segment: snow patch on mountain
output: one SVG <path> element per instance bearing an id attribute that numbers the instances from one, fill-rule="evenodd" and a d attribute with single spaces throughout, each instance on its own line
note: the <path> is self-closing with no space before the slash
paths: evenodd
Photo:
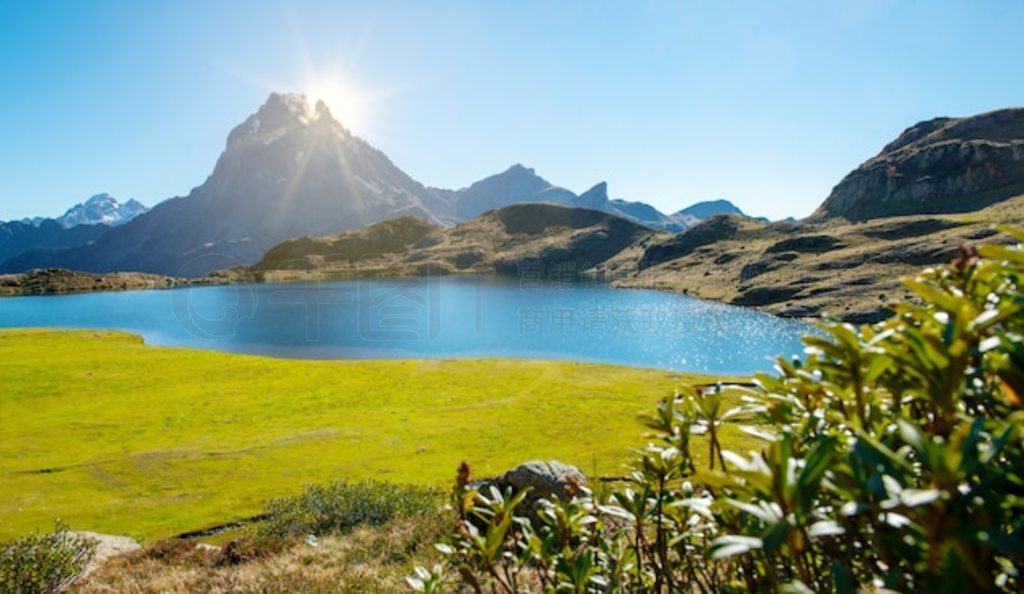
<path id="1" fill-rule="evenodd" d="M 123 203 L 106 193 L 101 193 L 91 197 L 83 203 L 78 204 L 72 207 L 55 220 L 65 229 L 81 225 L 90 225 L 101 224 L 111 226 L 121 225 L 148 211 L 147 207 L 133 198 Z"/>

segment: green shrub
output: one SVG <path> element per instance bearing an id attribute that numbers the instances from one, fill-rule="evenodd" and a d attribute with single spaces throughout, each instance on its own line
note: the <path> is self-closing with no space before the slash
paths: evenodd
<path id="1" fill-rule="evenodd" d="M 31 535 L 0 544 L 0 592 L 14 594 L 28 594 L 58 592 L 67 588 L 85 569 L 93 555 L 96 545 L 95 541 L 71 534 L 63 523 L 58 522 L 53 533 L 42 535 Z"/>
<path id="2" fill-rule="evenodd" d="M 908 592 L 1018 592 L 1024 587 L 1020 571 L 1024 563 L 1024 331 L 1024 250 L 1020 244 L 967 250 L 952 265 L 926 271 L 906 283 L 920 301 L 897 306 L 892 319 L 872 326 L 822 323 L 826 337 L 808 336 L 806 356 L 798 361 L 778 361 L 776 373 L 758 375 L 744 406 L 729 414 L 698 392 L 669 398 L 642 421 L 652 432 L 649 447 L 637 457 L 629 482 L 600 497 L 586 493 L 567 502 L 549 501 L 537 525 L 518 517 L 519 495 L 473 491 L 463 468 L 454 497 L 458 518 L 452 539 L 438 546 L 447 560 L 430 570 L 420 568 L 408 581 L 417 591 L 434 592 L 465 588 L 475 591 L 624 592 L 850 592 L 886 590 Z M 709 446 L 719 470 L 696 470 L 690 452 L 703 439 L 713 440 L 709 417 L 757 423 L 747 430 L 765 441 L 761 451 L 742 456 Z"/>
<path id="3" fill-rule="evenodd" d="M 436 491 L 422 487 L 371 481 L 357 482 L 340 481 L 333 484 L 324 486 L 318 485 L 310 486 L 300 495 L 273 499 L 267 506 L 265 513 L 266 518 L 257 528 L 259 533 L 284 537 L 313 535 L 317 536 L 345 531 L 360 525 L 381 525 L 397 517 L 437 511 L 442 499 Z"/>

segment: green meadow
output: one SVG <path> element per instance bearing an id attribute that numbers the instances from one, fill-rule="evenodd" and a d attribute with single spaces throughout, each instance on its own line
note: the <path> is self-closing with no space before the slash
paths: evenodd
<path id="1" fill-rule="evenodd" d="M 446 487 L 460 461 L 468 459 L 477 477 L 497 473 L 527 459 L 558 459 L 577 465 L 589 474 L 620 475 L 631 450 L 644 445 L 643 429 L 634 419 L 681 385 L 714 381 L 709 377 L 604 365 L 499 359 L 330 361 L 291 360 L 146 346 L 139 336 L 115 332 L 43 330 L 0 330 L 0 539 L 50 529 L 59 517 L 76 529 L 125 534 L 150 540 L 254 515 L 272 497 L 295 493 L 307 484 L 346 479 L 373 479 Z M 731 430 L 724 437 L 728 445 L 743 450 L 746 437 Z"/>

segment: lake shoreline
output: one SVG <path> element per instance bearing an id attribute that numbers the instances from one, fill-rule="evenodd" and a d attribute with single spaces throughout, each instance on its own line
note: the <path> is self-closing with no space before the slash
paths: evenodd
<path id="1" fill-rule="evenodd" d="M 0 275 L 0 298 L 36 296 L 61 296 L 82 294 L 162 290 L 211 286 L 295 284 L 314 282 L 350 281 L 377 278 L 423 278 L 428 276 L 465 278 L 476 276 L 510 279 L 515 277 L 496 273 L 484 274 L 473 271 L 447 271 L 435 275 L 389 270 L 372 271 L 368 274 L 357 275 L 340 272 L 317 272 L 309 275 L 291 274 L 277 274 L 270 279 L 263 273 L 219 271 L 207 277 L 186 278 L 134 272 L 92 273 L 60 269 L 34 269 L 26 272 Z M 671 287 L 652 285 L 627 284 L 614 281 L 599 283 L 609 288 L 620 290 L 651 290 L 754 311 L 775 317 L 813 324 L 827 319 L 820 316 L 797 316 L 771 311 L 769 307 L 738 305 L 716 299 L 704 297 Z M 861 322 L 872 323 L 886 318 L 889 314 L 887 309 L 881 307 L 863 320 L 849 320 L 855 323 Z"/>
<path id="2" fill-rule="evenodd" d="M 436 359 L 484 357 L 605 363 L 652 369 L 744 375 L 770 369 L 776 355 L 795 356 L 804 350 L 799 337 L 814 330 L 804 323 L 753 310 L 662 291 L 639 289 L 627 291 L 605 285 L 533 288 L 506 276 L 451 275 L 425 280 L 390 278 L 368 283 L 349 279 L 318 282 L 209 284 L 170 291 L 91 292 L 68 295 L 63 300 L 39 299 L 11 300 L 0 311 L 0 327 L 44 327 L 119 330 L 141 334 L 151 344 L 309 360 L 354 359 Z"/>
<path id="3" fill-rule="evenodd" d="M 0 274 L 0 297 L 53 296 L 89 293 L 153 290 L 209 285 L 214 284 L 208 277 L 192 279 L 138 272 L 89 273 L 60 268 L 33 269 L 20 273 Z"/>

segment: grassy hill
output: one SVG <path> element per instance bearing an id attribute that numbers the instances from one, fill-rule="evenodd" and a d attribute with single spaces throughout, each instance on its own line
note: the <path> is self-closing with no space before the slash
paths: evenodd
<path id="1" fill-rule="evenodd" d="M 771 313 L 793 317 L 835 316 L 850 321 L 873 321 L 885 316 L 887 303 L 909 296 L 899 280 L 927 266 L 946 263 L 956 256 L 961 245 L 977 244 L 980 240 L 1007 241 L 995 235 L 994 224 L 1024 224 L 1024 194 L 971 213 L 890 217 L 852 223 L 840 218 L 818 223 L 785 223 L 767 224 L 737 217 L 717 217 L 676 236 L 648 241 L 633 271 L 626 270 L 615 279 L 616 285 L 663 289 L 765 310 Z"/>
<path id="2" fill-rule="evenodd" d="M 643 444 L 635 417 L 682 384 L 707 383 L 711 378 L 652 370 L 560 362 L 501 360 L 359 361 L 284 360 L 180 349 L 147 347 L 138 336 L 120 333 L 85 331 L 0 330 L 0 435 L 0 539 L 51 528 L 56 517 L 69 521 L 73 528 L 128 534 L 146 539 L 164 537 L 256 514 L 269 498 L 298 492 L 304 484 L 370 478 L 400 483 L 447 486 L 459 462 L 468 458 L 479 477 L 497 473 L 525 460 L 541 457 L 574 463 L 589 473 L 618 474 L 629 449 Z M 747 437 L 737 432 L 727 435 L 742 452 Z"/>
<path id="3" fill-rule="evenodd" d="M 537 203 L 516 205 L 490 211 L 468 222 L 449 228 L 432 225 L 412 217 L 404 217 L 371 225 L 359 230 L 321 238 L 301 238 L 273 247 L 259 263 L 247 270 L 226 273 L 268 281 L 297 280 L 313 275 L 331 278 L 341 278 L 373 274 L 412 275 L 427 273 L 488 273 L 517 274 L 523 263 L 540 262 L 545 266 L 557 264 L 579 272 L 620 260 L 623 254 L 645 239 L 665 234 L 600 211 Z"/>

